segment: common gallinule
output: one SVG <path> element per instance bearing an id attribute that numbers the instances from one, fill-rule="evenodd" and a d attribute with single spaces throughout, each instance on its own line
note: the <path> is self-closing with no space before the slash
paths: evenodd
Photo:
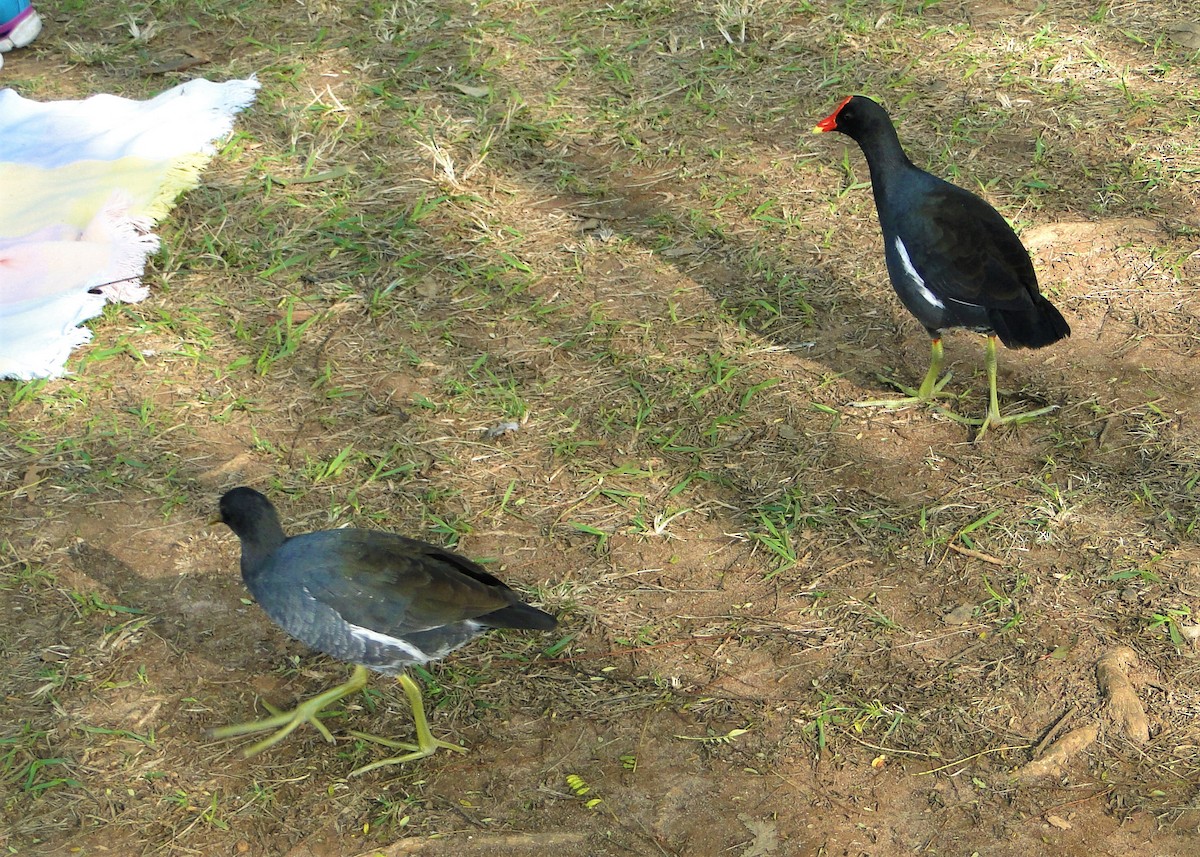
<path id="1" fill-rule="evenodd" d="M 212 737 L 225 738 L 273 729 L 278 731 L 244 751 L 247 757 L 274 745 L 303 723 L 311 723 L 330 743 L 334 739 L 316 715 L 335 701 L 364 688 L 369 670 L 398 677 L 411 706 L 417 737 L 416 746 L 358 733 L 351 734 L 412 752 L 356 769 L 356 775 L 380 766 L 420 759 L 442 748 L 465 752 L 462 747 L 435 739 L 429 730 L 419 686 L 404 671 L 406 666 L 438 660 L 491 628 L 550 630 L 558 624 L 554 617 L 522 602 L 510 588 L 475 563 L 444 548 L 391 533 L 356 529 L 327 530 L 286 537 L 274 507 L 262 493 L 247 487 L 237 487 L 220 497 L 218 521 L 229 526 L 241 541 L 241 569 L 244 582 L 268 616 L 287 633 L 320 652 L 357 665 L 349 680 L 283 713 L 271 709 L 273 717 L 210 730 Z"/>
<path id="2" fill-rule="evenodd" d="M 931 368 L 913 397 L 876 404 L 898 405 L 928 400 L 939 394 L 950 376 L 938 381 L 943 359 L 941 331 L 958 326 L 987 334 L 985 362 L 989 386 L 989 407 L 978 434 L 982 435 L 989 425 L 1031 419 L 1051 411 L 1052 407 L 1001 417 L 996 388 L 996 337 L 1010 348 L 1041 348 L 1070 335 L 1070 327 L 1056 308 L 1040 293 L 1033 265 L 1021 241 L 1001 215 L 984 200 L 915 166 L 905 155 L 889 115 L 877 102 L 862 96 L 847 97 L 812 130 L 816 133 L 839 131 L 857 141 L 867 161 L 884 242 L 887 269 L 898 296 L 931 336 Z"/>

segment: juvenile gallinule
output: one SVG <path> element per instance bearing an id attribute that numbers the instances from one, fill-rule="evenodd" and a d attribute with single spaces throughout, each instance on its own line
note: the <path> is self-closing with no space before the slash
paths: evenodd
<path id="1" fill-rule="evenodd" d="M 356 769 L 356 775 L 383 765 L 420 759 L 442 748 L 465 752 L 461 747 L 433 738 L 426 719 L 420 688 L 404 671 L 406 666 L 438 660 L 491 628 L 550 630 L 558 624 L 554 617 L 522 602 L 510 588 L 472 561 L 446 549 L 395 534 L 357 529 L 337 529 L 286 537 L 271 501 L 254 489 L 239 486 L 220 497 L 218 521 L 228 525 L 240 539 L 242 580 L 272 621 L 289 634 L 320 652 L 357 665 L 348 681 L 285 712 L 272 711 L 272 718 L 210 730 L 213 737 L 223 738 L 276 729 L 272 735 L 245 750 L 247 757 L 274 745 L 303 723 L 310 723 L 330 742 L 334 739 L 316 715 L 332 703 L 365 687 L 369 670 L 398 677 L 411 706 L 418 742 L 415 746 L 357 733 L 352 734 L 412 752 Z"/>
<path id="2" fill-rule="evenodd" d="M 950 376 L 938 381 L 943 358 L 941 331 L 958 326 L 987 334 L 985 362 L 989 385 L 989 407 L 978 434 L 982 435 L 989 425 L 1031 419 L 1051 411 L 1052 407 L 1001 417 L 996 388 L 996 337 L 1009 348 L 1041 348 L 1070 335 L 1070 327 L 1056 308 L 1040 293 L 1032 262 L 1020 240 L 1002 216 L 984 200 L 915 166 L 905 155 L 888 113 L 876 102 L 860 95 L 846 98 L 812 130 L 816 133 L 839 131 L 857 141 L 867 161 L 884 242 L 887 270 L 899 298 L 931 336 L 931 365 L 917 392 L 911 398 L 879 403 L 893 405 L 928 400 L 939 394 Z"/>

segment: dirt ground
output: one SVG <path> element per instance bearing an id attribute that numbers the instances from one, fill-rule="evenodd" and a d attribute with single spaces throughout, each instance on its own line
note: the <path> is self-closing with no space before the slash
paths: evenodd
<path id="1" fill-rule="evenodd" d="M 149 4 L 39 3 L 48 27 L 35 46 L 6 56 L 2 81 L 31 97 L 148 96 L 191 76 L 260 78 L 264 89 L 196 188 L 163 224 L 145 303 L 109 307 L 63 380 L 0 384 L 0 652 L 7 666 L 0 680 L 0 846 L 27 855 L 738 855 L 1193 855 L 1200 849 L 1200 626 L 1200 427 L 1198 423 L 1200 122 L 1194 4 L 756 2 L 424 3 L 184 1 Z M 220 492 L 242 483 L 269 494 L 291 533 L 345 525 L 387 529 L 457 546 L 562 620 L 554 634 L 493 633 L 422 673 L 434 733 L 470 751 L 348 777 L 386 751 L 347 732 L 411 736 L 403 693 L 380 675 L 328 719 L 336 745 L 305 728 L 251 760 L 204 730 L 292 704 L 345 679 L 350 667 L 313 654 L 272 626 L 241 585 L 236 538 L 211 520 Z M 1057 408 L 1046 418 L 972 437 L 986 400 L 982 338 L 959 330 L 945 337 L 953 398 L 944 410 L 855 408 L 925 374 L 929 340 L 889 289 L 865 164 L 849 139 L 807 130 L 853 91 L 884 101 L 914 162 L 984 195 L 1017 226 L 1072 337 L 1043 350 L 1000 352 L 1001 409 Z"/>

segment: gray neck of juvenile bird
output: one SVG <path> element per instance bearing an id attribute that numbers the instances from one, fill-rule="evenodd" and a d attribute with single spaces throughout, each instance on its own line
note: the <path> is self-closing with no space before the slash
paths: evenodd
<path id="1" fill-rule="evenodd" d="M 238 533 L 241 546 L 241 559 L 240 564 L 243 578 L 248 581 L 254 577 L 262 567 L 265 560 L 281 546 L 286 539 L 283 529 L 275 517 L 257 519 L 248 532 Z"/>

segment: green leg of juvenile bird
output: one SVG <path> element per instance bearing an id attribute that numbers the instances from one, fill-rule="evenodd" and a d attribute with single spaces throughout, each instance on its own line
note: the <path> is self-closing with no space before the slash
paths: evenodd
<path id="1" fill-rule="evenodd" d="M 904 398 L 866 401 L 853 403 L 856 407 L 869 407 L 900 408 L 928 402 L 937 397 L 943 395 L 942 390 L 951 378 L 949 373 L 939 380 L 944 357 L 944 351 L 941 338 L 931 338 L 931 357 L 929 369 L 919 388 L 915 390 L 892 381 L 885 381 L 896 386 L 908 395 Z"/>
<path id="2" fill-rule="evenodd" d="M 276 733 L 244 750 L 243 756 L 248 758 L 276 744 L 302 724 L 308 723 L 315 727 L 329 743 L 333 743 L 335 738 L 316 716 L 331 704 L 364 688 L 368 682 L 369 674 L 365 667 L 357 666 L 351 676 L 345 683 L 305 701 L 290 711 L 280 712 L 264 703 L 273 716 L 261 720 L 210 729 L 208 733 L 211 738 L 223 739 L 278 728 Z"/>
<path id="3" fill-rule="evenodd" d="M 416 682 L 406 674 L 402 673 L 397 679 L 404 690 L 410 705 L 417 735 L 417 745 L 354 731 L 349 732 L 354 737 L 380 744 L 396 749 L 405 749 L 413 751 L 404 755 L 374 762 L 351 771 L 351 776 L 356 776 L 381 767 L 413 761 L 432 755 L 439 749 L 446 749 L 463 753 L 467 752 L 464 747 L 434 738 L 428 724 L 425 713 L 421 691 Z"/>
<path id="4" fill-rule="evenodd" d="M 989 386 L 989 405 L 987 413 L 976 436 L 976 440 L 982 437 L 990 425 L 1002 425 L 1008 423 L 1019 423 L 1031 420 L 1051 412 L 1058 406 L 1051 406 L 1030 411 L 1001 416 L 999 409 L 997 387 L 997 375 L 996 338 L 995 334 L 988 334 L 985 353 L 985 365 Z"/>

